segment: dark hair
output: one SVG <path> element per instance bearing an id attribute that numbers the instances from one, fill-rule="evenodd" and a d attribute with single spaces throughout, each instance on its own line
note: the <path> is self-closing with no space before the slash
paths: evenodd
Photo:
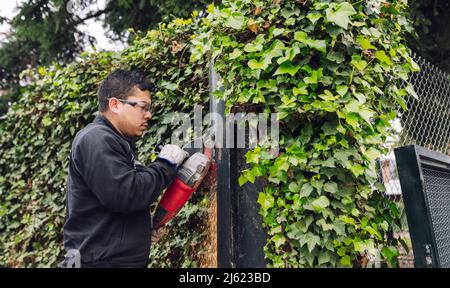
<path id="1" fill-rule="evenodd" d="M 125 99 L 129 96 L 133 94 L 135 88 L 138 88 L 143 91 L 152 91 L 152 85 L 145 80 L 145 76 L 138 72 L 133 71 L 133 72 L 121 69 L 117 69 L 109 74 L 102 82 L 98 90 L 98 97 L 99 111 L 104 112 L 108 110 L 108 98 L 114 97 L 120 99 Z"/>

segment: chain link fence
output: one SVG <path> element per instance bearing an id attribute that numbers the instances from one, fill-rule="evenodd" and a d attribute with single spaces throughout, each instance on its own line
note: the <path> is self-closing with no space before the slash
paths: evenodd
<path id="1" fill-rule="evenodd" d="M 390 153 L 380 159 L 380 163 L 379 175 L 386 189 L 385 196 L 397 202 L 400 209 L 402 228 L 393 232 L 395 237 L 400 236 L 406 242 L 409 249 L 400 248 L 399 265 L 400 268 L 407 268 L 414 267 L 414 258 L 408 226 L 396 164 L 393 148 L 413 144 L 419 145 L 438 152 L 450 155 L 450 76 L 419 56 L 413 57 L 422 70 L 418 73 L 414 73 L 409 81 L 414 88 L 417 94 L 417 99 L 409 96 L 406 100 L 407 112 L 399 108 L 398 118 L 394 121 L 393 125 L 397 136 L 389 140 Z M 380 261 L 378 260 L 374 267 L 380 267 Z M 401 88 L 406 88 L 407 83 L 404 83 Z"/>

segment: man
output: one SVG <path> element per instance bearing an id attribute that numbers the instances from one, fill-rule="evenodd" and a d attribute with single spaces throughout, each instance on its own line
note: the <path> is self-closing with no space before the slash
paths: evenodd
<path id="1" fill-rule="evenodd" d="M 150 166 L 145 167 L 137 160 L 133 139 L 142 135 L 148 126 L 147 122 L 151 117 L 151 97 L 148 83 L 139 75 L 123 70 L 115 70 L 104 79 L 98 91 L 99 114 L 94 121 L 78 132 L 73 142 L 70 156 L 67 189 L 67 218 L 64 228 L 64 243 L 66 251 L 76 251 L 81 259 L 81 267 L 146 267 L 150 251 L 151 227 L 150 204 L 155 201 L 165 187 L 174 179 L 177 168 L 189 154 L 173 144 L 164 146 L 157 158 Z M 67 256 L 62 265 L 67 267 L 68 260 Z"/>

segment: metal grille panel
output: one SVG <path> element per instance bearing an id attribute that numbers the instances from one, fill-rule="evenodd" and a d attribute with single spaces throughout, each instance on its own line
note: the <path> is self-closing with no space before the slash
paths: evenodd
<path id="1" fill-rule="evenodd" d="M 450 173 L 428 168 L 423 168 L 425 194 L 427 199 L 435 236 L 436 246 L 440 262 L 442 268 L 450 268 Z"/>

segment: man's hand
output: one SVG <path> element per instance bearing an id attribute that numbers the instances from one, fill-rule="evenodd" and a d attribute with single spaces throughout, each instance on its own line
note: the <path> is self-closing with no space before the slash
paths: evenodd
<path id="1" fill-rule="evenodd" d="M 171 144 L 166 144 L 161 150 L 161 151 L 157 157 L 158 158 L 163 159 L 178 166 L 182 164 L 185 159 L 189 156 L 189 153 L 183 150 L 179 147 L 175 145 Z"/>
<path id="2" fill-rule="evenodd" d="M 165 235 L 167 231 L 166 226 L 163 226 L 155 230 L 152 230 L 151 240 L 152 244 L 152 245 L 158 243 L 161 238 L 161 237 Z"/>

